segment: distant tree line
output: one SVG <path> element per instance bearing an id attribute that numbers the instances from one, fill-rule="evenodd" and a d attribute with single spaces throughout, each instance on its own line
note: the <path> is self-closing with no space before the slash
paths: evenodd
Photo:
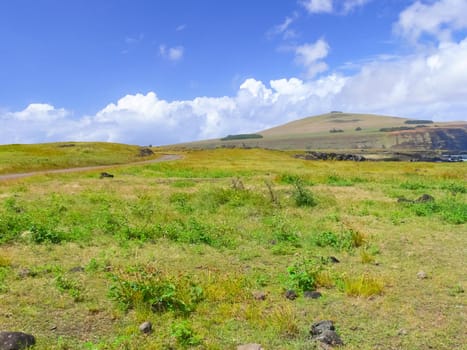
<path id="1" fill-rule="evenodd" d="M 403 123 L 408 124 L 431 124 L 434 122 L 430 120 L 408 120 Z"/>
<path id="2" fill-rule="evenodd" d="M 237 134 L 235 135 L 229 135 L 223 138 L 221 138 L 221 141 L 236 140 L 252 139 L 256 139 L 263 138 L 263 136 L 259 134 Z"/>

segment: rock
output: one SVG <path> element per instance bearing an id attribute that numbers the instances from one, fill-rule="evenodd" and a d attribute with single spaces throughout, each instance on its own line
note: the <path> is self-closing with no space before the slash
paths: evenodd
<path id="1" fill-rule="evenodd" d="M 259 344 L 253 343 L 249 343 L 251 344 L 246 344 L 237 346 L 237 350 L 263 350 L 262 346 Z"/>
<path id="2" fill-rule="evenodd" d="M 143 322 L 139 327 L 139 330 L 143 333 L 148 334 L 152 332 L 152 323 L 148 321 L 145 321 L 147 322 Z"/>
<path id="3" fill-rule="evenodd" d="M 408 334 L 407 330 L 406 330 L 402 328 L 402 329 L 399 330 L 398 333 L 399 336 L 404 336 Z"/>
<path id="4" fill-rule="evenodd" d="M 317 299 L 321 297 L 323 295 L 320 292 L 316 291 L 305 291 L 304 293 L 304 297 L 306 298 Z"/>
<path id="5" fill-rule="evenodd" d="M 423 194 L 423 195 L 419 197 L 416 201 L 416 202 L 421 203 L 431 202 L 435 200 L 434 197 L 428 194 Z"/>
<path id="6" fill-rule="evenodd" d="M 332 346 L 336 346 L 343 345 L 343 343 L 341 339 L 335 331 L 329 330 L 325 330 L 324 332 L 315 338 L 315 340 L 317 340 L 321 342 Z"/>
<path id="7" fill-rule="evenodd" d="M 261 291 L 253 291 L 252 294 L 254 299 L 256 300 L 260 300 L 262 301 L 266 300 L 267 296 L 267 294 L 265 292 Z"/>
<path id="8" fill-rule="evenodd" d="M 100 175 L 100 177 L 101 179 L 106 178 L 113 178 L 114 176 L 115 175 L 106 172 L 102 172 Z"/>
<path id="9" fill-rule="evenodd" d="M 331 330 L 334 331 L 335 329 L 333 322 L 334 321 L 327 320 L 323 320 L 325 321 L 320 321 L 316 323 L 312 324 L 311 328 L 310 333 L 312 336 L 313 337 L 317 336 L 321 334 L 325 331 L 327 330 Z"/>
<path id="10" fill-rule="evenodd" d="M 293 290 L 287 290 L 285 293 L 285 297 L 290 300 L 294 300 L 298 297 L 297 293 Z"/>
<path id="11" fill-rule="evenodd" d="M 335 328 L 333 322 L 329 320 L 325 320 L 312 324 L 310 332 L 312 339 L 316 340 L 328 345 L 335 346 L 343 345 L 342 341 L 338 334 L 335 332 Z"/>
<path id="12" fill-rule="evenodd" d="M 0 332 L 0 350 L 19 350 L 24 349 L 35 344 L 35 336 L 21 332 Z"/>
<path id="13" fill-rule="evenodd" d="M 421 271 L 420 270 L 417 274 L 417 278 L 420 279 L 427 279 L 428 277 L 429 276 L 425 273 L 427 272 Z"/>
<path id="14" fill-rule="evenodd" d="M 340 262 L 337 258 L 333 256 L 329 256 L 329 258 L 328 258 L 331 263 L 340 263 Z"/>

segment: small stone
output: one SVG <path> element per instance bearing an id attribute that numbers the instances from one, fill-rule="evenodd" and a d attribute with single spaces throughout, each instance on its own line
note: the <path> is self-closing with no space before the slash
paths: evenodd
<path id="1" fill-rule="evenodd" d="M 297 293 L 293 290 L 287 290 L 285 293 L 285 297 L 290 300 L 294 300 L 298 297 Z"/>
<path id="2" fill-rule="evenodd" d="M 323 295 L 320 292 L 316 291 L 305 291 L 304 293 L 304 297 L 306 298 L 317 299 L 321 297 Z"/>
<path id="3" fill-rule="evenodd" d="M 251 343 L 250 344 L 246 344 L 237 346 L 237 350 L 263 350 L 261 344 Z"/>
<path id="4" fill-rule="evenodd" d="M 0 350 L 20 350 L 24 349 L 35 344 L 35 336 L 21 332 L 0 332 Z"/>
<path id="5" fill-rule="evenodd" d="M 340 263 L 340 262 L 337 258 L 333 256 L 329 256 L 329 261 L 332 263 Z"/>
<path id="6" fill-rule="evenodd" d="M 428 277 L 429 276 L 425 273 L 427 272 L 421 271 L 420 270 L 417 274 L 417 278 L 420 279 L 427 279 Z"/>
<path id="7" fill-rule="evenodd" d="M 254 299 L 256 300 L 260 300 L 262 301 L 266 300 L 267 296 L 267 294 L 265 292 L 261 291 L 253 291 L 252 294 Z"/>
<path id="8" fill-rule="evenodd" d="M 139 327 L 139 330 L 143 333 L 148 334 L 152 332 L 152 323 L 148 321 L 145 321 L 147 322 L 143 322 Z"/>

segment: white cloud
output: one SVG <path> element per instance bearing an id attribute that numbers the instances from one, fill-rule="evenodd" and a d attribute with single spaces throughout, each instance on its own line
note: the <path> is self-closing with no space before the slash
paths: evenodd
<path id="1" fill-rule="evenodd" d="M 93 140 L 119 142 L 134 144 L 165 144 L 224 136 L 228 134 L 254 132 L 300 118 L 333 110 L 374 113 L 435 120 L 467 120 L 467 64 L 467 38 L 459 42 L 440 44 L 436 49 L 404 57 L 383 58 L 361 64 L 359 72 L 348 76 L 332 73 L 313 79 L 303 80 L 295 77 L 273 80 L 267 83 L 252 78 L 244 80 L 235 95 L 219 97 L 199 97 L 189 100 L 168 101 L 161 99 L 154 93 L 127 95 L 115 102 L 109 104 L 93 115 L 74 118 L 69 111 L 46 104 L 32 104 L 19 112 L 0 112 L 0 143 L 19 143 L 65 141 L 89 141 Z M 325 50 L 316 50 L 321 54 L 310 55 L 319 60 Z"/>
<path id="2" fill-rule="evenodd" d="M 396 32 L 410 40 L 416 42 L 422 35 L 427 34 L 432 36 L 440 41 L 448 41 L 452 40 L 452 35 L 454 31 L 467 28 L 467 0 L 440 0 L 426 4 L 420 1 L 417 1 L 407 8 L 399 15 L 399 19 L 395 26 Z"/>
<path id="3" fill-rule="evenodd" d="M 287 16 L 282 23 L 279 24 L 272 28 L 267 34 L 269 36 L 281 35 L 283 39 L 291 39 L 297 37 L 297 33 L 292 29 L 289 27 L 297 20 L 298 16 L 298 12 L 294 12 L 291 16 Z"/>
<path id="4" fill-rule="evenodd" d="M 346 0 L 343 2 L 342 9 L 343 13 L 345 14 L 349 12 L 358 7 L 359 7 L 363 6 L 373 0 Z"/>
<path id="5" fill-rule="evenodd" d="M 311 14 L 317 13 L 342 14 L 347 14 L 357 7 L 362 7 L 373 0 L 339 0 L 334 3 L 333 0 L 303 0 L 299 3 Z"/>
<path id="6" fill-rule="evenodd" d="M 182 59 L 184 54 L 184 48 L 183 46 L 171 47 L 167 47 L 164 45 L 160 45 L 159 48 L 159 52 L 162 57 L 169 60 L 174 62 Z"/>
<path id="7" fill-rule="evenodd" d="M 329 49 L 329 45 L 324 39 L 320 39 L 312 44 L 304 44 L 295 48 L 296 62 L 304 66 L 306 70 L 306 75 L 308 78 L 312 78 L 318 74 L 325 71 L 329 68 L 326 63 L 321 60 L 328 55 Z"/>
<path id="8" fill-rule="evenodd" d="M 303 0 L 299 3 L 301 3 L 309 13 L 331 13 L 333 10 L 333 1 L 331 0 Z"/>
<path id="9" fill-rule="evenodd" d="M 187 24 L 182 24 L 176 27 L 176 31 L 181 31 L 185 30 L 187 26 L 185 25 Z"/>

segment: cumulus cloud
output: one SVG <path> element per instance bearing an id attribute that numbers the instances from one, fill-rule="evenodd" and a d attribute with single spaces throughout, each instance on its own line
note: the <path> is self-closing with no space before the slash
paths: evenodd
<path id="1" fill-rule="evenodd" d="M 328 54 L 329 50 L 329 45 L 324 39 L 320 39 L 314 43 L 310 44 L 309 43 L 301 45 L 295 48 L 296 62 L 304 66 L 306 70 L 306 75 L 308 78 L 312 78 L 318 74 L 327 70 L 328 68 L 327 64 L 321 59 L 325 58 Z"/>
<path id="2" fill-rule="evenodd" d="M 467 1 L 463 0 L 441 0 L 424 4 L 426 3 L 417 1 L 407 8 L 399 15 L 399 19 L 395 26 L 396 32 L 410 40 L 415 42 L 424 34 L 434 37 L 440 41 L 450 41 L 452 37 L 453 32 L 458 30 L 467 28 Z"/>
<path id="3" fill-rule="evenodd" d="M 177 61 L 181 60 L 184 54 L 184 47 L 182 46 L 172 47 L 168 47 L 164 45 L 160 45 L 159 48 L 159 52 L 162 57 L 169 60 L 174 62 Z"/>
<path id="4" fill-rule="evenodd" d="M 300 2 L 302 6 L 304 6 L 306 10 L 310 13 L 331 13 L 333 10 L 333 1 L 331 0 L 304 0 Z"/>

